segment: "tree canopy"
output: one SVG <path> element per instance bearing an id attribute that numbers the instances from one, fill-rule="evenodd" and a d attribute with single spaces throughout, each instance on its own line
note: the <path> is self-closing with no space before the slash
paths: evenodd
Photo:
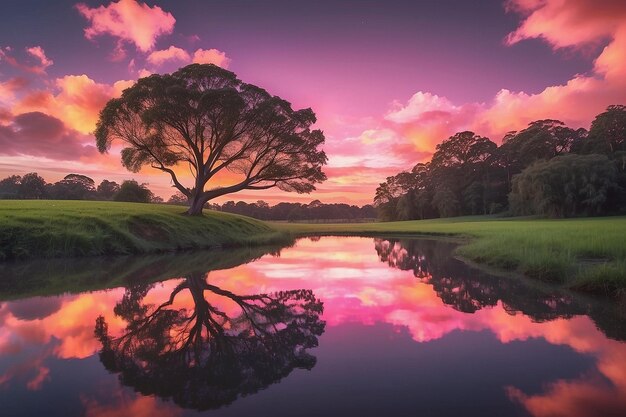
<path id="1" fill-rule="evenodd" d="M 322 170 L 327 161 L 325 153 L 319 149 L 325 139 L 322 131 L 310 129 L 317 119 L 311 109 L 293 110 L 290 103 L 256 86 L 244 83 L 233 73 L 211 64 L 191 64 L 171 74 L 155 75 L 140 79 L 131 87 L 125 90 L 120 98 L 110 100 L 101 112 L 95 133 L 97 145 L 100 152 L 106 152 L 114 141 L 122 141 L 126 146 L 122 151 L 122 164 L 130 170 L 136 172 L 148 165 L 169 175 L 174 187 L 189 199 L 189 214 L 200 214 L 205 203 L 213 198 L 243 190 L 260 190 L 277 187 L 283 190 L 307 193 L 315 190 L 315 184 L 324 181 L 326 177 Z M 175 168 L 180 165 L 187 165 L 194 179 L 190 186 L 184 186 Z M 216 183 L 216 176 L 227 171 L 236 179 L 226 185 Z"/>
<path id="2" fill-rule="evenodd" d="M 612 105 L 594 118 L 589 131 L 583 128 L 574 129 L 557 120 L 547 119 L 532 121 L 524 130 L 507 132 L 499 147 L 490 140 L 467 131 L 457 133 L 438 144 L 430 162 L 416 164 L 411 171 L 404 171 L 389 177 L 377 187 L 374 202 L 381 220 L 403 220 L 494 213 L 508 209 L 514 213 L 522 214 L 533 213 L 555 216 L 592 215 L 626 212 L 626 106 Z"/>

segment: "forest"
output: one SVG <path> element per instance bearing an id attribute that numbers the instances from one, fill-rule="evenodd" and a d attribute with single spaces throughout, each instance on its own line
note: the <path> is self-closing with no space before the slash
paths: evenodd
<path id="1" fill-rule="evenodd" d="M 525 130 L 508 132 L 499 146 L 489 139 L 468 131 L 460 132 L 438 144 L 430 162 L 416 164 L 411 171 L 405 171 L 389 177 L 377 188 L 374 201 L 380 220 L 407 220 L 507 212 L 513 215 L 541 215 L 551 217 L 597 216 L 624 213 L 626 209 L 626 105 L 612 105 L 594 118 L 589 130 L 570 128 L 560 121 L 548 119 L 531 122 Z"/>

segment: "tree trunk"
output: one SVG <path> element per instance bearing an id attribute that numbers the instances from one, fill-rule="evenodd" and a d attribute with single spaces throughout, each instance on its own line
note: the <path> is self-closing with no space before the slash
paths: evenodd
<path id="1" fill-rule="evenodd" d="M 195 194 L 190 200 L 190 203 L 189 208 L 186 213 L 187 215 L 194 216 L 198 216 L 202 215 L 202 212 L 204 205 L 206 202 L 199 194 Z"/>

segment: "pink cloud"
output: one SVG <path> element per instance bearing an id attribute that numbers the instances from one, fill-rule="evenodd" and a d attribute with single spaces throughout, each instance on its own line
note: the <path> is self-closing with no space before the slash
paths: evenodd
<path id="1" fill-rule="evenodd" d="M 167 62 L 175 61 L 182 62 L 187 62 L 191 60 L 191 58 L 188 52 L 180 48 L 171 45 L 168 49 L 155 51 L 152 52 L 148 55 L 147 60 L 148 63 L 154 66 L 159 66 Z"/>
<path id="2" fill-rule="evenodd" d="M 456 105 L 446 98 L 426 92 L 419 91 L 413 95 L 405 105 L 395 102 L 391 110 L 383 118 L 390 123 L 389 128 L 394 130 L 417 150 L 426 153 L 432 153 L 436 145 L 444 139 L 459 131 L 466 130 L 470 127 L 483 105 L 476 103 L 469 103 L 461 105 Z"/>
<path id="3" fill-rule="evenodd" d="M 179 66 L 186 65 L 192 63 L 209 64 L 214 64 L 224 68 L 228 67 L 231 61 L 224 52 L 214 49 L 205 50 L 203 49 L 198 49 L 192 54 L 181 48 L 171 45 L 168 49 L 153 51 L 147 56 L 146 61 L 147 67 L 136 71 L 139 77 L 145 77 L 157 72 L 162 72 L 164 67 L 166 72 L 169 69 L 175 69 L 174 65 Z M 134 61 L 132 70 L 134 69 Z"/>
<path id="4" fill-rule="evenodd" d="M 60 119 L 38 112 L 19 114 L 7 125 L 0 125 L 0 154 L 12 156 L 21 155 L 40 156 L 56 160 L 76 160 L 86 157 L 92 157 L 97 156 L 97 151 L 89 139 L 67 128 Z"/>
<path id="5" fill-rule="evenodd" d="M 29 83 L 27 79 L 20 77 L 15 77 L 3 82 L 0 80 L 0 104 L 9 105 L 16 98 L 16 93 L 25 88 Z"/>
<path id="6" fill-rule="evenodd" d="M 193 55 L 192 62 L 202 64 L 214 64 L 223 68 L 228 68 L 229 64 L 230 66 L 231 59 L 226 56 L 225 52 L 220 51 L 216 49 L 197 49 Z"/>
<path id="7" fill-rule="evenodd" d="M 522 129 L 531 121 L 548 118 L 560 119 L 572 127 L 588 127 L 593 118 L 611 104 L 626 103 L 626 3 L 622 1 L 608 1 L 600 7 L 592 0 L 509 0 L 506 5 L 508 11 L 523 14 L 523 19 L 519 27 L 506 38 L 510 46 L 525 39 L 538 38 L 545 40 L 554 48 L 577 47 L 608 42 L 595 59 L 593 70 L 589 75 L 577 74 L 564 84 L 547 87 L 536 95 L 521 91 L 517 92 L 504 88 L 498 92 L 490 102 L 455 104 L 445 97 L 422 91 L 417 92 L 404 105 L 396 102 L 384 117 L 386 128 L 395 132 L 400 139 L 413 144 L 415 150 L 432 151 L 438 143 L 460 130 L 470 130 L 489 137 L 497 143 L 508 131 Z"/>
<path id="8" fill-rule="evenodd" d="M 119 0 L 108 5 L 92 8 L 83 3 L 77 4 L 76 8 L 91 24 L 84 30 L 87 40 L 103 35 L 109 35 L 119 39 L 118 49 L 121 49 L 121 42 L 128 42 L 134 44 L 139 51 L 146 52 L 152 50 L 158 37 L 164 35 L 172 33 L 176 21 L 173 15 L 157 6 L 151 7 L 144 3 L 133 0 Z"/>
<path id="9" fill-rule="evenodd" d="M 53 65 L 54 62 L 46 56 L 45 52 L 41 46 L 33 46 L 35 47 L 30 47 L 26 49 L 27 53 L 28 53 L 39 60 L 41 64 L 41 67 L 46 68 L 52 65 Z"/>
<path id="10" fill-rule="evenodd" d="M 0 50 L 0 62 L 5 61 L 10 65 L 23 71 L 35 74 L 45 74 L 48 67 L 53 65 L 53 61 L 47 57 L 42 47 L 38 46 L 25 48 L 27 56 L 24 62 L 12 55 L 13 50 L 9 47 Z"/>
<path id="11" fill-rule="evenodd" d="M 626 3 L 622 0 L 603 0 L 600 5 L 597 1 L 591 0 L 508 0 L 505 5 L 508 11 L 523 14 L 525 17 L 520 26 L 506 37 L 507 44 L 514 44 L 525 39 L 540 38 L 550 43 L 554 48 L 573 47 L 577 48 L 590 43 L 598 43 L 604 40 L 609 40 L 619 28 L 623 27 L 626 16 Z"/>

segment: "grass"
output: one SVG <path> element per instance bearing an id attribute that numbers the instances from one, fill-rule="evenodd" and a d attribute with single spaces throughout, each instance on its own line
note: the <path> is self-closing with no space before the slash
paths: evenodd
<path id="1" fill-rule="evenodd" d="M 182 215 L 185 207 L 147 204 L 85 201 L 22 200 L 18 201 L 0 201 L 0 260 L 121 254 L 160 252 L 199 248 L 249 246 L 290 241 L 288 237 L 266 223 L 243 216 L 209 211 L 202 217 L 190 217 Z"/>
<path id="2" fill-rule="evenodd" d="M 500 218 L 488 216 L 474 216 L 447 219 L 359 224 L 297 224 L 275 223 L 273 227 L 296 236 L 323 235 L 388 235 L 393 234 L 444 235 L 464 238 L 464 244 L 458 248 L 457 253 L 465 258 L 502 269 L 513 270 L 534 278 L 557 283 L 576 290 L 613 295 L 626 291 L 626 217 L 612 217 L 556 220 L 524 218 Z"/>
<path id="3" fill-rule="evenodd" d="M 626 295 L 626 217 L 613 217 L 557 220 L 479 216 L 419 221 L 337 224 L 268 223 L 237 215 L 208 211 L 201 217 L 182 216 L 185 207 L 144 204 L 83 201 L 0 201 L 0 260 L 35 258 L 145 253 L 220 247 L 247 247 L 268 244 L 289 244 L 296 237 L 318 235 L 432 235 L 460 237 L 464 242 L 458 249 L 458 254 L 475 262 L 513 271 L 578 290 L 597 293 Z"/>

